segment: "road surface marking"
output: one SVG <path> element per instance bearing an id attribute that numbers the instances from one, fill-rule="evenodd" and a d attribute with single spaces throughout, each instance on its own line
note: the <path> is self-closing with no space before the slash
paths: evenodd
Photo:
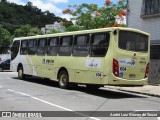
<path id="1" fill-rule="evenodd" d="M 15 75 L 19 73 L 15 72 L 0 72 L 0 74 L 15 74 Z"/>
<path id="2" fill-rule="evenodd" d="M 3 88 L 1 85 L 0 88 Z"/>
<path id="3" fill-rule="evenodd" d="M 19 74 L 16 72 L 11 72 L 8 74 L 17 75 Z"/>
<path id="4" fill-rule="evenodd" d="M 90 119 L 99 120 L 100 120 L 100 119 L 93 117 L 91 117 L 87 115 L 77 112 L 67 108 L 54 104 L 46 101 L 33 96 L 31 96 L 31 95 L 20 92 L 14 90 L 8 89 L 6 90 L 19 94 L 30 97 L 34 99 L 42 102 L 50 105 L 64 110 L 73 112 L 74 113 L 81 115 L 85 117 L 89 117 Z"/>
<path id="5" fill-rule="evenodd" d="M 3 77 L 5 78 L 0 78 L 1 80 L 8 79 L 12 79 L 9 77 Z"/>
<path id="6" fill-rule="evenodd" d="M 160 111 L 158 110 L 133 110 L 136 111 Z"/>

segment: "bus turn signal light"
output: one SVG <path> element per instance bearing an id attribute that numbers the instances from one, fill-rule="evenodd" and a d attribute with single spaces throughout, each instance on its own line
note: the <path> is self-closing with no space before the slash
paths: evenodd
<path id="1" fill-rule="evenodd" d="M 113 59 L 113 66 L 112 70 L 114 71 L 112 71 L 115 76 L 118 77 L 119 77 L 119 64 L 117 60 L 115 59 Z"/>
<path id="2" fill-rule="evenodd" d="M 149 62 L 146 67 L 145 75 L 144 78 L 147 78 L 148 77 L 149 69 Z"/>

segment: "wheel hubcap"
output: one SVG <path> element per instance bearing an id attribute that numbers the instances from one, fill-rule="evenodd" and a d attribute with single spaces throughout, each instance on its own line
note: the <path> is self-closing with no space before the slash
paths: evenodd
<path id="1" fill-rule="evenodd" d="M 23 75 L 23 74 L 22 70 L 19 70 L 18 74 L 21 79 Z"/>
<path id="2" fill-rule="evenodd" d="M 60 83 L 61 85 L 65 85 L 67 81 L 67 79 L 65 75 L 61 75 L 60 79 Z"/>

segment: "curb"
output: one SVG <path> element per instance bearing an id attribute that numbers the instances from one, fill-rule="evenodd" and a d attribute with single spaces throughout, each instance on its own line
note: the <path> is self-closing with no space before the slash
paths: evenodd
<path id="1" fill-rule="evenodd" d="M 106 87 L 106 88 L 119 90 L 122 91 L 135 93 L 145 95 L 151 96 L 158 97 L 160 98 L 160 95 L 155 94 L 151 93 L 147 93 L 138 91 L 128 90 L 120 88 Z"/>

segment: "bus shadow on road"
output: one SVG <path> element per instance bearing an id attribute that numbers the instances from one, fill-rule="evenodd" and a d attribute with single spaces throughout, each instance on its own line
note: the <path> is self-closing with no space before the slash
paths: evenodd
<path id="1" fill-rule="evenodd" d="M 44 85 L 52 87 L 57 87 L 58 89 L 58 82 L 47 79 L 44 79 L 36 77 L 28 77 L 23 80 L 20 81 L 30 82 L 42 85 Z M 18 77 L 12 77 L 13 79 L 20 80 Z"/>
<path id="2" fill-rule="evenodd" d="M 80 87 L 76 89 L 74 89 L 88 94 L 89 94 L 101 97 L 113 99 L 117 99 L 130 98 L 147 98 L 144 96 L 140 95 L 129 92 L 127 92 L 111 89 L 107 89 L 103 87 L 99 89 L 95 90 L 89 90 L 88 88 L 84 87 Z"/>
<path id="3" fill-rule="evenodd" d="M 58 83 L 58 82 L 46 79 L 39 78 L 35 78 L 31 77 L 33 78 L 28 77 L 28 79 L 27 77 L 24 81 L 23 79 L 22 81 L 38 84 L 45 86 L 54 87 L 54 88 L 64 90 L 64 92 L 66 91 L 70 91 L 75 92 L 73 91 L 83 92 L 83 93 L 92 95 L 105 98 L 116 99 L 131 98 L 147 98 L 147 96 L 142 95 L 129 92 L 120 91 L 118 90 L 110 89 L 103 87 L 99 89 L 89 89 L 86 87 L 84 86 L 86 85 L 80 85 L 76 87 L 70 87 L 70 88 L 66 90 L 67 89 L 63 89 L 59 88 Z M 16 79 L 20 80 L 16 77 L 12 77 L 12 78 L 18 80 Z"/>

